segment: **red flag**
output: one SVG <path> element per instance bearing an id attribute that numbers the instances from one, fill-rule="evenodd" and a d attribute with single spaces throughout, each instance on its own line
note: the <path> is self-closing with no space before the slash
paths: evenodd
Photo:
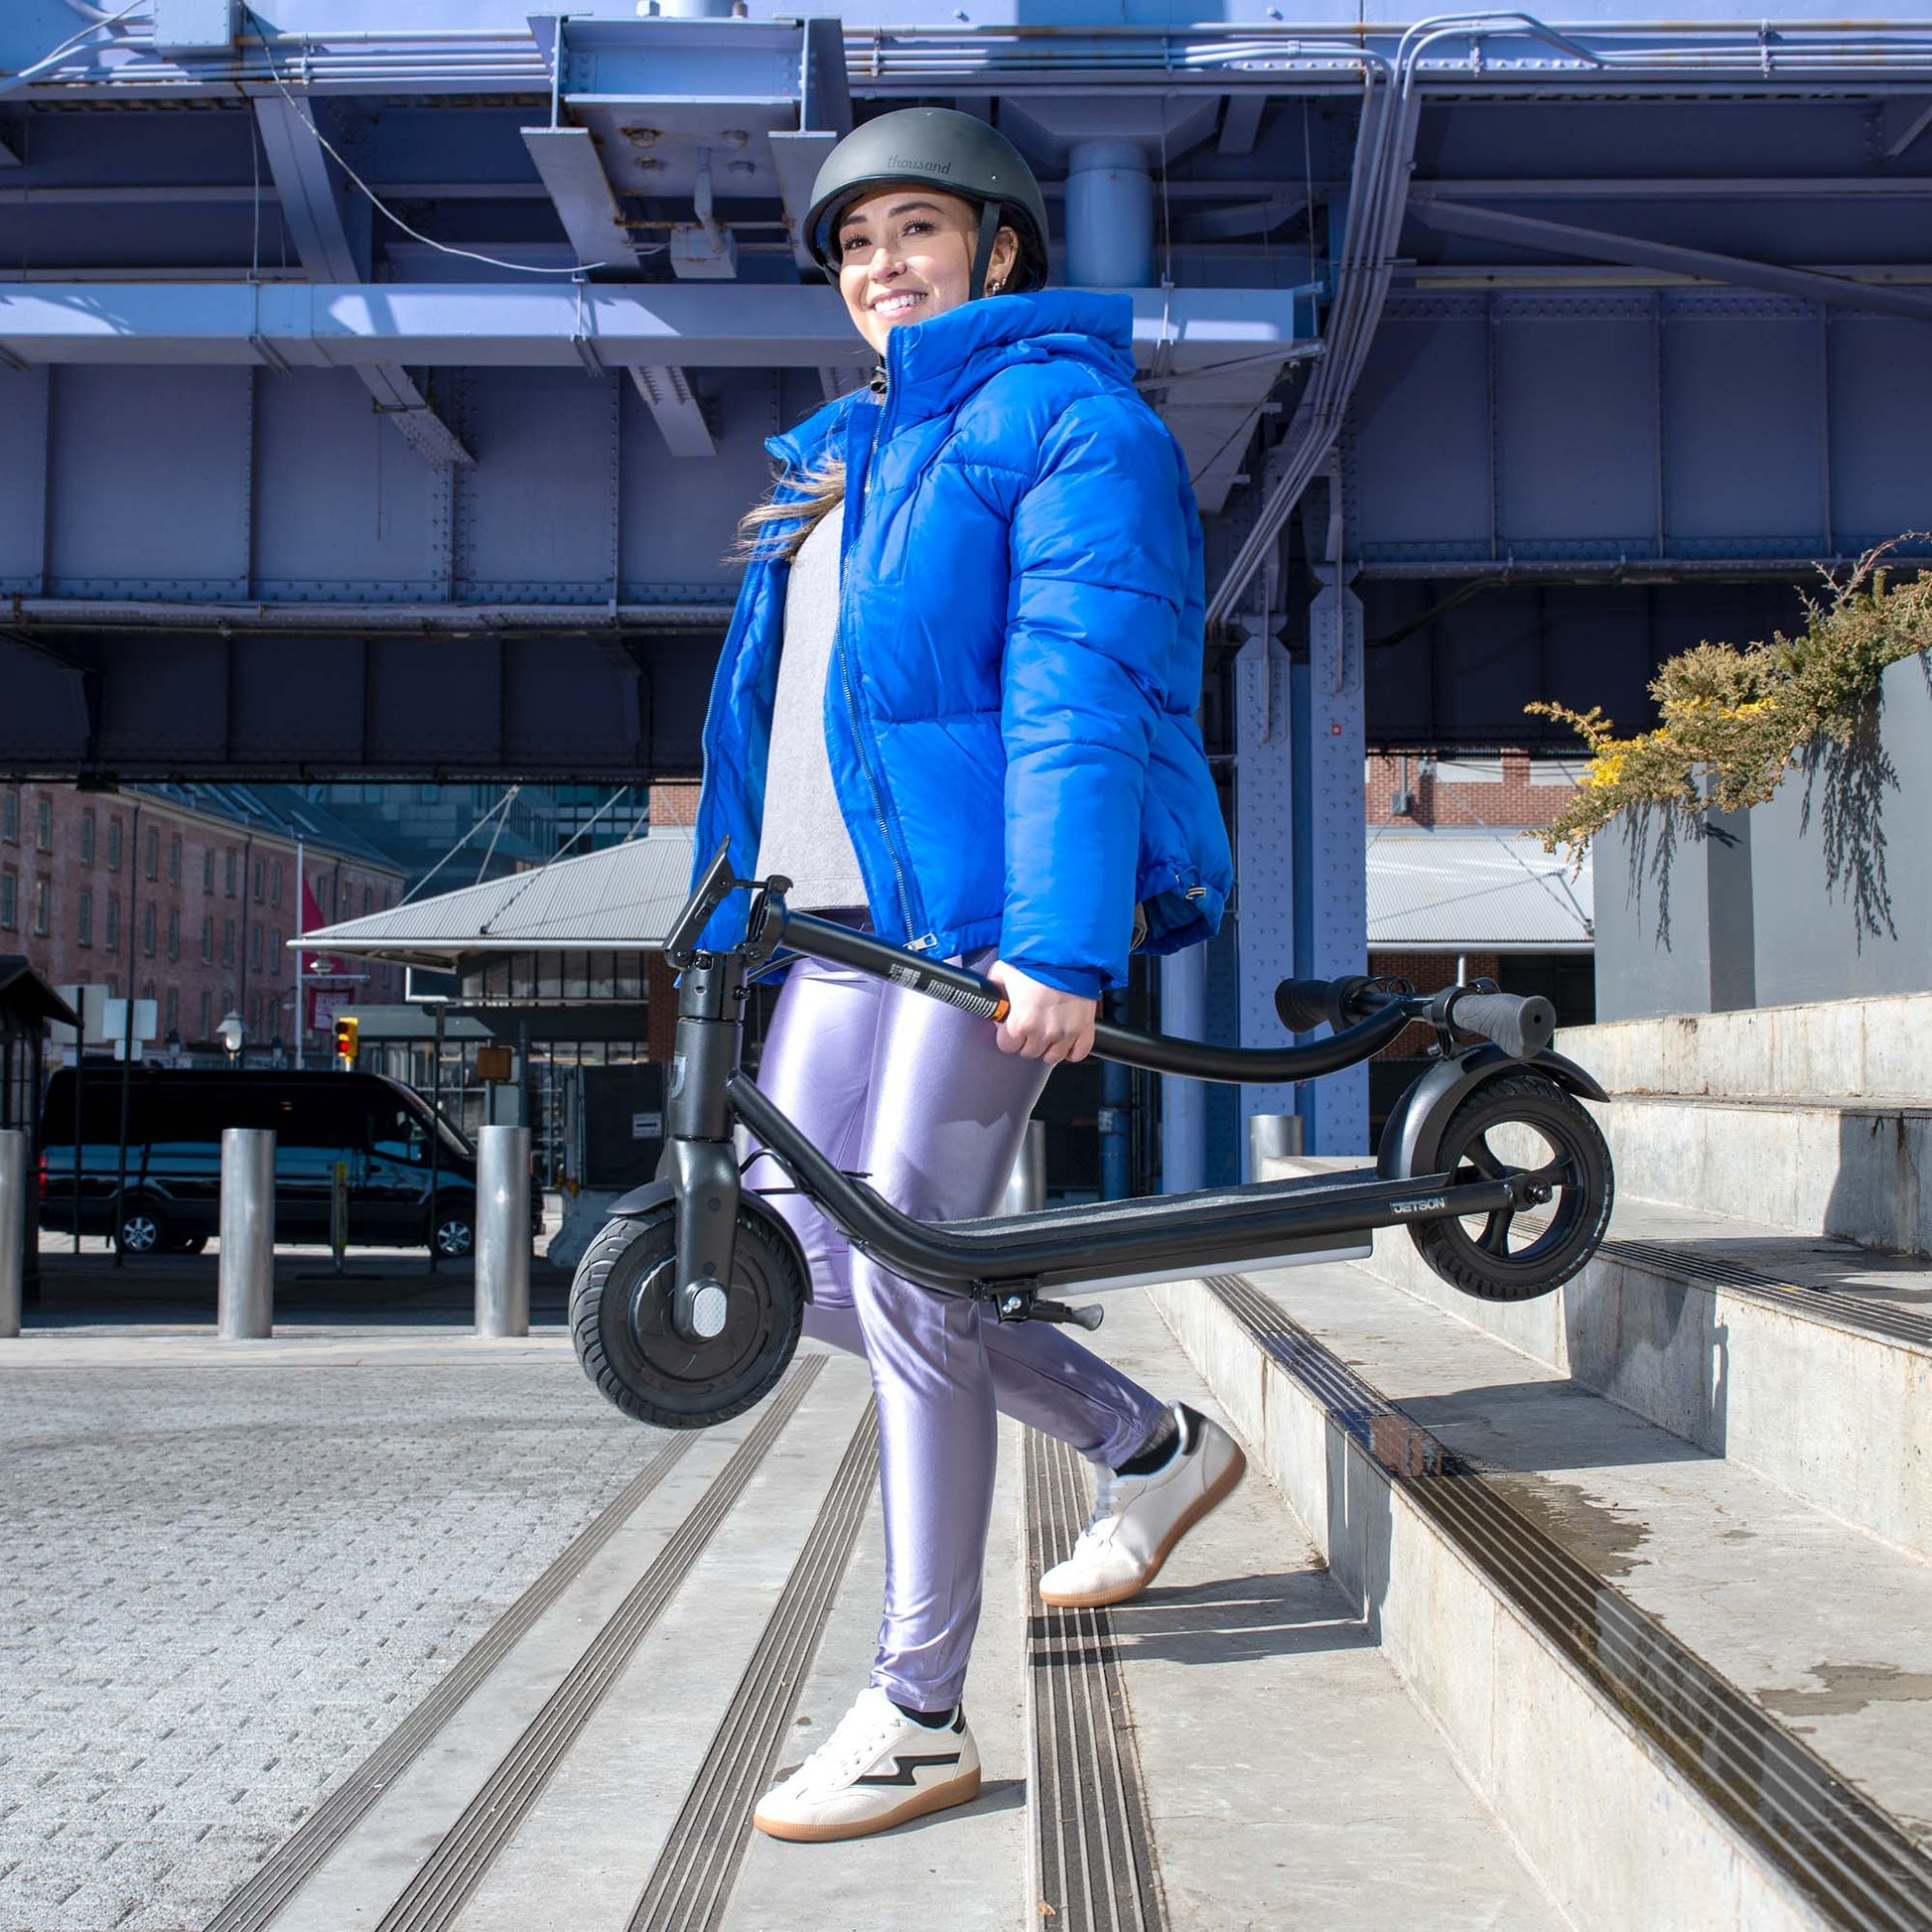
<path id="1" fill-rule="evenodd" d="M 301 933 L 320 928 L 326 924 L 306 874 L 301 881 Z M 332 955 L 310 954 L 305 956 L 303 970 L 307 976 L 339 976 L 345 971 L 341 959 Z"/>

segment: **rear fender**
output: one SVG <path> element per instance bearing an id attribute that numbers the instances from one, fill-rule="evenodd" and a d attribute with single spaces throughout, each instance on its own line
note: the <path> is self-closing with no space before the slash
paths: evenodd
<path id="1" fill-rule="evenodd" d="M 1508 1054 L 1493 1043 L 1485 1042 L 1434 1064 L 1405 1091 L 1384 1126 L 1378 1157 L 1378 1173 L 1389 1180 L 1437 1173 L 1437 1156 L 1448 1120 L 1469 1095 L 1498 1077 L 1530 1067 L 1579 1097 L 1601 1102 L 1609 1098 L 1594 1078 L 1578 1064 L 1548 1048 L 1527 1063 Z"/>

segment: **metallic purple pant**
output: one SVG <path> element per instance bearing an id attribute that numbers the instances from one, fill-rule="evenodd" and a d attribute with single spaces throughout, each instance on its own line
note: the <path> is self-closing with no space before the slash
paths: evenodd
<path id="1" fill-rule="evenodd" d="M 769 1203 L 798 1234 L 814 1282 L 805 1334 L 868 1357 L 878 1401 L 887 1563 L 886 1602 L 873 1683 L 909 1708 L 939 1711 L 959 1702 L 978 1616 L 996 1463 L 996 1412 L 1015 1417 L 1108 1465 L 1130 1458 L 1164 1415 L 1164 1404 L 1052 1325 L 1000 1323 L 987 1307 L 915 1287 L 852 1250 L 838 1230 L 798 1194 L 776 1194 Z M 781 990 L 758 1074 L 759 1088 L 834 1162 L 861 1171 L 899 1209 L 925 1220 L 988 1214 L 999 1202 L 1048 1066 L 1000 1050 L 993 1024 L 850 969 L 801 959 Z M 747 1175 L 751 1186 L 785 1185 L 771 1162 L 757 1162 Z"/>

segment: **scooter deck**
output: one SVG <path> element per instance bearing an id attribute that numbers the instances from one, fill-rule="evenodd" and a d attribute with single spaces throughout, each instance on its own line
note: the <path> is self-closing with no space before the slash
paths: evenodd
<path id="1" fill-rule="evenodd" d="M 1445 1176 L 1386 1179 L 1369 1167 L 1363 1169 L 1113 1201 L 1072 1203 L 1022 1214 L 973 1218 L 933 1224 L 933 1232 L 984 1239 L 996 1235 L 1015 1243 L 1036 1236 L 1065 1237 L 1082 1232 L 1108 1232 L 1145 1223 L 1194 1224 L 1200 1216 L 1250 1215 L 1292 1205 L 1377 1203 L 1439 1188 Z"/>

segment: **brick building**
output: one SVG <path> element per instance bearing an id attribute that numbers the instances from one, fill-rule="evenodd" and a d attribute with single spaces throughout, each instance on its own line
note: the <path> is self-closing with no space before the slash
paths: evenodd
<path id="1" fill-rule="evenodd" d="M 31 783 L 0 785 L 0 950 L 20 952 L 51 985 L 95 984 L 156 1001 L 160 1036 L 176 1035 L 191 1049 L 216 1050 L 212 1033 L 229 1011 L 242 1017 L 249 1045 L 294 1044 L 296 960 L 286 942 L 297 933 L 302 899 L 296 861 L 300 848 L 313 899 L 307 925 L 387 907 L 399 897 L 404 877 L 391 861 L 287 786 L 136 785 L 110 792 Z M 401 997 L 401 969 L 342 961 L 347 972 L 317 981 L 326 1028 L 330 994 L 352 1003 Z"/>

